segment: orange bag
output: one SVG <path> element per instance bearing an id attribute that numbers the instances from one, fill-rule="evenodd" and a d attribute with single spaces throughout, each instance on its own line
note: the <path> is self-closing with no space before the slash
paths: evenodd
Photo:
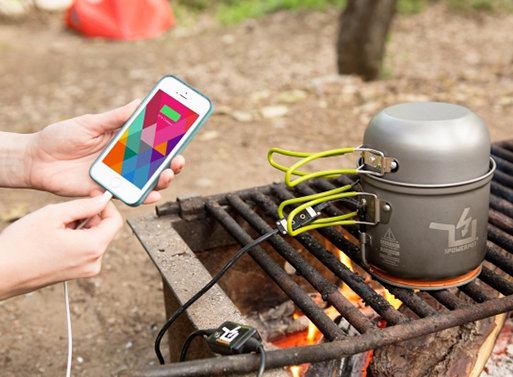
<path id="1" fill-rule="evenodd" d="M 167 0 L 76 0 L 65 12 L 65 22 L 67 26 L 88 37 L 102 37 L 112 39 L 133 40 L 151 38 L 160 35 L 175 23 L 171 7 Z"/>

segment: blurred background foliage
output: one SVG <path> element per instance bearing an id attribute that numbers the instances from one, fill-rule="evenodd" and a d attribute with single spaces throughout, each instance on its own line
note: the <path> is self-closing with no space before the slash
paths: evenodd
<path id="1" fill-rule="evenodd" d="M 171 3 L 177 16 L 193 15 L 203 11 L 210 11 L 215 12 L 217 20 L 222 24 L 233 24 L 243 20 L 255 18 L 282 10 L 305 10 L 305 9 L 322 11 L 330 7 L 338 7 L 342 9 L 346 5 L 346 0 L 233 0 L 171 0 Z M 449 8 L 462 12 L 470 14 L 476 11 L 486 11 L 496 13 L 513 13 L 513 0 L 399 0 L 397 7 L 399 13 L 410 14 L 414 14 L 422 12 L 429 1 L 434 2 L 442 2 L 447 4 Z"/>

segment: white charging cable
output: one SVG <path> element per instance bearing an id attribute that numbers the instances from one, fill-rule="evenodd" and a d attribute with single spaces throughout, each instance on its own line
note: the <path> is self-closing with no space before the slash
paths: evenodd
<path id="1" fill-rule="evenodd" d="M 66 315 L 68 338 L 68 352 L 66 373 L 66 377 L 71 377 L 72 353 L 72 336 L 71 323 L 68 294 L 67 283 L 65 280 L 63 283 L 64 288 L 65 304 Z M 81 221 L 75 230 L 78 230 L 82 228 L 89 222 L 91 218 L 88 218 Z M 103 195 L 109 202 L 113 195 L 109 191 L 105 191 Z"/>
<path id="2" fill-rule="evenodd" d="M 63 282 L 64 290 L 65 302 L 66 318 L 67 322 L 68 344 L 68 355 L 67 362 L 66 377 L 70 377 L 71 375 L 72 353 L 72 337 L 71 324 L 69 304 L 67 285 L 66 281 Z"/>

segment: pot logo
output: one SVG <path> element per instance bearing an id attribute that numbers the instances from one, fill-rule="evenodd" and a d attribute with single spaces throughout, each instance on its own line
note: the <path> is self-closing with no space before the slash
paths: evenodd
<path id="1" fill-rule="evenodd" d="M 223 334 L 219 337 L 218 341 L 228 344 L 236 338 L 239 334 L 238 330 L 242 327 L 240 326 L 235 327 L 237 328 L 231 329 L 224 327 L 222 328 L 223 332 Z"/>
<path id="2" fill-rule="evenodd" d="M 466 250 L 473 247 L 477 244 L 477 220 L 470 217 L 467 218 L 470 208 L 468 207 L 463 210 L 457 225 L 451 224 L 445 224 L 430 222 L 430 229 L 443 230 L 448 232 L 448 248 L 444 250 L 446 254 L 450 253 L 454 253 Z M 461 238 L 456 238 L 457 234 L 456 230 L 458 230 L 461 229 Z M 464 238 L 469 232 L 469 226 L 470 228 L 470 234 L 468 237 Z"/>

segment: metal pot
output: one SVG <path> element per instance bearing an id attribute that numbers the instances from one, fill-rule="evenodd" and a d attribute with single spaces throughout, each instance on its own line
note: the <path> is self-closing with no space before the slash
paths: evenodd
<path id="1" fill-rule="evenodd" d="M 391 158 L 399 165 L 395 170 L 382 176 L 362 175 L 362 190 L 376 195 L 379 200 L 380 220 L 375 226 L 367 226 L 361 238 L 363 260 L 373 275 L 393 285 L 427 290 L 453 287 L 469 282 L 479 274 L 486 246 L 490 179 L 495 169 L 495 163 L 490 157 L 490 135 L 484 123 L 472 110 L 452 104 L 425 102 L 400 104 L 384 109 L 372 119 L 364 135 L 364 147 L 381 151 L 386 156 Z"/>

